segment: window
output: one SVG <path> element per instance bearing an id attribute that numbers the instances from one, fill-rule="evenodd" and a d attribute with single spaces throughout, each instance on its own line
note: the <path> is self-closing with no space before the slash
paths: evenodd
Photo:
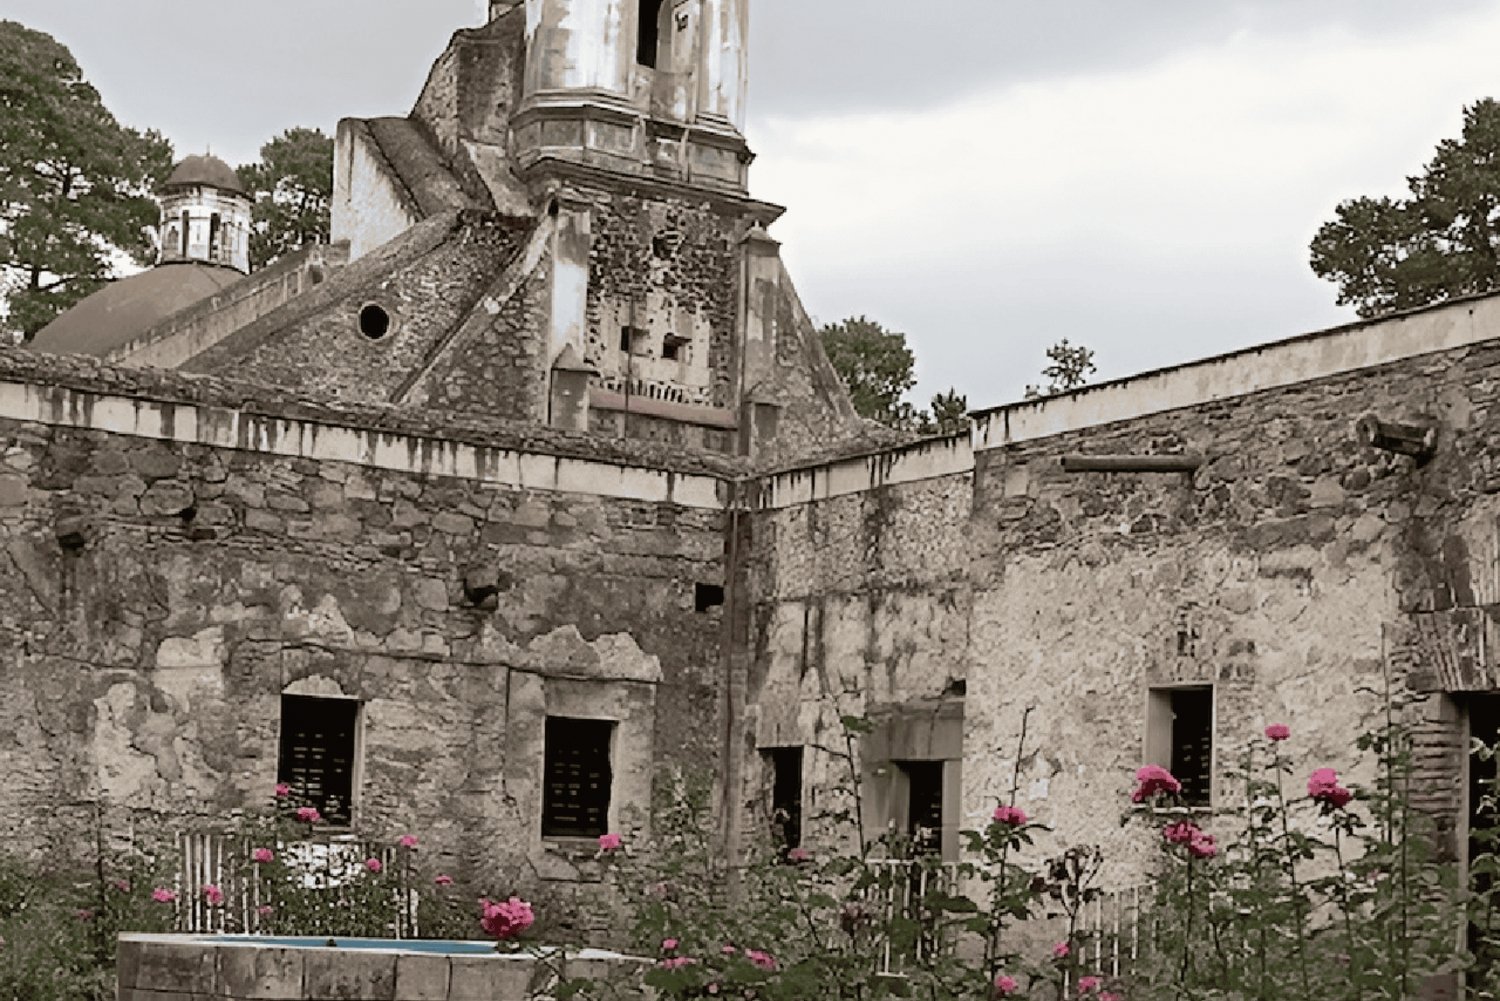
<path id="1" fill-rule="evenodd" d="M 1152 689 L 1148 712 L 1148 761 L 1166 766 L 1183 785 L 1182 799 L 1189 806 L 1209 806 L 1211 801 L 1212 745 L 1214 720 L 1213 691 L 1211 685 Z"/>
<path id="2" fill-rule="evenodd" d="M 906 792 L 906 834 L 910 836 L 913 852 L 920 854 L 937 854 L 942 850 L 943 808 L 943 762 L 934 760 L 895 762 L 905 780 Z"/>
<path id="3" fill-rule="evenodd" d="M 548 717 L 545 726 L 544 777 L 542 814 L 542 833 L 544 837 L 595 837 L 607 833 L 612 780 L 611 745 L 615 725 L 614 721 Z"/>
<path id="4" fill-rule="evenodd" d="M 668 333 L 663 340 L 662 359 L 676 361 L 681 360 L 683 349 L 691 343 L 689 339 Z"/>
<path id="5" fill-rule="evenodd" d="M 712 609 L 722 607 L 725 600 L 725 591 L 722 585 L 698 583 L 695 586 L 695 611 L 699 613 L 706 613 Z"/>
<path id="6" fill-rule="evenodd" d="M 660 35 L 660 17 L 662 0 L 639 0 L 638 13 L 638 30 L 637 63 L 643 66 L 653 68 L 657 67 Z"/>
<path id="7" fill-rule="evenodd" d="M 803 749 L 799 747 L 785 747 L 762 750 L 765 767 L 771 774 L 771 818 L 773 835 L 777 843 L 786 849 L 798 847 L 801 843 Z"/>
<path id="8" fill-rule="evenodd" d="M 278 781 L 290 786 L 295 802 L 315 807 L 331 826 L 349 826 L 352 822 L 352 805 L 360 702 L 352 699 L 282 695 L 281 728 L 278 761 Z"/>
<path id="9" fill-rule="evenodd" d="M 619 345 L 621 351 L 634 354 L 646 354 L 649 350 L 650 335 L 648 330 L 626 325 L 622 327 Z"/>

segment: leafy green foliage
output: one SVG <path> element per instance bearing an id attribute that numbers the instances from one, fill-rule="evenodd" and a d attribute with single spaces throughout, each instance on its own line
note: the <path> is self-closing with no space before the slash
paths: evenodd
<path id="1" fill-rule="evenodd" d="M 1024 397 L 1031 399 L 1068 392 L 1086 385 L 1090 375 L 1098 370 L 1094 362 L 1094 351 L 1086 346 L 1071 344 L 1066 337 L 1047 349 L 1048 364 L 1042 369 L 1042 376 L 1049 381 L 1045 389 L 1035 386 L 1027 386 Z"/>
<path id="2" fill-rule="evenodd" d="M 1440 141 L 1434 157 L 1419 175 L 1409 178 L 1407 198 L 1359 197 L 1339 204 L 1334 219 L 1321 226 L 1310 245 L 1311 267 L 1317 275 L 1337 284 L 1339 305 L 1353 305 L 1362 318 L 1417 307 L 1456 296 L 1488 292 L 1500 286 L 1500 102 L 1486 98 L 1465 109 L 1461 138 Z"/>
<path id="3" fill-rule="evenodd" d="M 304 245 L 328 242 L 330 236 L 333 175 L 334 140 L 318 129 L 294 128 L 282 133 L 261 147 L 259 163 L 239 167 L 239 176 L 255 200 L 250 248 L 252 268 L 259 268 Z"/>
<path id="4" fill-rule="evenodd" d="M 916 385 L 914 353 L 908 347 L 905 333 L 888 330 L 876 321 L 860 316 L 821 327 L 820 336 L 829 360 L 844 382 L 857 414 L 895 429 L 925 434 L 955 434 L 968 428 L 967 398 L 950 389 L 933 397 L 930 411 L 920 410 L 903 398 Z"/>
<path id="5" fill-rule="evenodd" d="M 128 129 L 116 122 L 67 49 L 50 36 L 10 21 L 0 21 L 0 292 L 7 304 L 9 325 L 28 338 L 64 310 L 92 292 L 113 276 L 113 258 L 122 253 L 145 265 L 155 253 L 150 232 L 159 220 L 152 192 L 171 169 L 171 147 L 159 134 Z"/>

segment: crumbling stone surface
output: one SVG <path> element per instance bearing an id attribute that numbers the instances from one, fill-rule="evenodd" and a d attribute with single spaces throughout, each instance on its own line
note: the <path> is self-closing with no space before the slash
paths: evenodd
<path id="1" fill-rule="evenodd" d="M 474 310 L 488 285 L 524 244 L 530 223 L 485 213 L 465 212 L 437 217 L 346 268 L 316 290 L 236 333 L 185 366 L 187 371 L 226 375 L 251 370 L 259 380 L 321 399 L 346 399 L 370 402 L 395 402 L 407 378 L 420 371 L 432 350 Z M 374 310 L 383 320 L 373 329 L 363 317 Z"/>
<path id="2" fill-rule="evenodd" d="M 1150 687 L 1211 684 L 1215 693 L 1215 805 L 1232 808 L 1242 796 L 1229 777 L 1240 749 L 1269 722 L 1289 722 L 1296 768 L 1351 767 L 1355 740 L 1383 688 L 1438 693 L 1411 713 L 1419 728 L 1420 803 L 1453 824 L 1460 800 L 1462 726 L 1452 693 L 1497 688 L 1492 623 L 1500 620 L 1494 420 L 1500 345 L 1485 344 L 979 452 L 972 471 L 760 511 L 752 516 L 751 621 L 741 641 L 752 645 L 747 741 L 753 746 L 804 745 L 818 803 L 847 775 L 844 763 L 816 749 L 839 733 L 839 716 L 950 696 L 959 680 L 965 693 L 962 824 L 978 826 L 1019 777 L 1019 804 L 1057 832 L 1040 840 L 1043 854 L 1077 843 L 1105 846 L 1115 886 L 1137 881 L 1151 818 L 1120 827 L 1133 770 L 1143 763 Z M 1440 426 L 1438 452 L 1428 464 L 1359 443 L 1353 424 L 1370 411 L 1388 420 Z M 1202 454 L 1208 460 L 1195 474 L 1067 473 L 1060 458 L 1075 455 Z M 741 803 L 761 804 L 765 777 L 750 759 Z M 1016 752 L 1024 717 L 1028 735 L 1018 774 Z"/>
<path id="3" fill-rule="evenodd" d="M 379 838 L 418 830 L 434 865 L 484 877 L 524 856 L 557 879 L 577 878 L 573 868 L 548 869 L 539 827 L 542 716 L 562 706 L 621 716 L 616 805 L 621 821 L 644 818 L 657 769 L 712 767 L 720 752 L 719 616 L 694 613 L 694 582 L 723 579 L 722 512 L 533 490 L 0 420 L 0 722 L 0 815 L 13 842 L 32 849 L 84 834 L 96 802 L 160 831 L 219 824 L 234 810 L 266 803 L 275 778 L 281 694 L 350 695 L 363 701 L 363 786 L 356 808 L 359 830 Z M 479 579 L 492 591 L 476 603 L 468 592 Z M 81 545 L 64 545 L 63 527 L 81 534 Z"/>

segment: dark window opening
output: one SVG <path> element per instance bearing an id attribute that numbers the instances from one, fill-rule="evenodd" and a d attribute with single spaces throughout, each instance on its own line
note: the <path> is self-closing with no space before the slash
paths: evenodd
<path id="1" fill-rule="evenodd" d="M 542 833 L 544 837 L 595 837 L 607 833 L 612 780 L 611 745 L 615 722 L 548 716 L 545 727 L 544 776 L 542 815 Z"/>
<path id="2" fill-rule="evenodd" d="M 671 236 L 664 234 L 660 234 L 652 238 L 652 250 L 655 257 L 662 259 L 668 259 L 674 255 L 678 241 Z"/>
<path id="3" fill-rule="evenodd" d="M 660 16 L 662 0 L 639 0 L 638 13 L 639 18 L 638 29 L 637 63 L 646 67 L 655 68 L 658 62 L 658 52 L 660 37 Z"/>
<path id="4" fill-rule="evenodd" d="M 1471 891 L 1482 896 L 1492 889 L 1495 877 L 1482 866 L 1475 872 L 1474 862 L 1479 856 L 1500 856 L 1500 845 L 1494 836 L 1500 829 L 1495 809 L 1482 809 L 1484 797 L 1496 795 L 1497 759 L 1471 754 L 1468 759 L 1468 780 L 1467 855 L 1470 866 L 1469 882 Z M 1469 738 L 1492 748 L 1500 739 L 1500 694 L 1471 694 L 1463 698 L 1467 709 Z M 1476 971 L 1491 971 L 1500 966 L 1500 949 L 1495 944 L 1495 932 L 1500 929 L 1500 916 L 1482 908 L 1477 910 L 1468 927 L 1468 948 L 1476 955 Z"/>
<path id="5" fill-rule="evenodd" d="M 315 807 L 329 825 L 348 826 L 352 823 L 352 804 L 356 737 L 360 705 L 357 700 L 283 695 L 281 705 L 281 728 L 278 761 L 278 782 L 289 785 L 294 803 Z"/>
<path id="6" fill-rule="evenodd" d="M 362 334 L 368 338 L 374 340 L 382 338 L 389 333 L 391 325 L 391 318 L 387 311 L 378 305 L 371 304 L 364 307 L 359 314 L 359 328 Z"/>
<path id="7" fill-rule="evenodd" d="M 920 854 L 938 854 L 941 850 L 941 837 L 943 822 L 943 761 L 909 761 L 895 763 L 907 780 L 907 833 L 911 839 L 913 853 Z"/>
<path id="8" fill-rule="evenodd" d="M 620 344 L 620 350 L 628 353 L 641 354 L 645 353 L 649 339 L 649 332 L 640 328 L 627 325 L 621 328 Z"/>
<path id="9" fill-rule="evenodd" d="M 767 767 L 772 773 L 771 804 L 771 819 L 773 835 L 778 845 L 785 849 L 798 848 L 802 842 L 802 783 L 803 749 L 799 747 L 770 748 L 762 752 Z"/>
<path id="10" fill-rule="evenodd" d="M 190 215 L 188 211 L 184 210 L 181 214 L 181 225 L 182 229 L 180 251 L 181 256 L 187 257 L 189 252 L 190 224 Z"/>
<path id="11" fill-rule="evenodd" d="M 714 608 L 723 606 L 725 599 L 725 589 L 721 585 L 698 583 L 695 587 L 695 611 L 699 613 L 705 613 Z"/>
<path id="12" fill-rule="evenodd" d="M 683 349 L 691 343 L 688 339 L 673 334 L 669 334 L 664 337 L 662 352 L 663 359 L 676 361 L 681 360 Z"/>
<path id="13" fill-rule="evenodd" d="M 1171 749 L 1169 770 L 1182 784 L 1182 800 L 1190 806 L 1208 806 L 1210 802 L 1212 766 L 1213 694 L 1211 686 L 1169 689 L 1172 720 Z"/>
<path id="14" fill-rule="evenodd" d="M 219 213 L 213 213 L 210 218 L 210 259 L 217 260 L 222 257 L 222 221 Z"/>

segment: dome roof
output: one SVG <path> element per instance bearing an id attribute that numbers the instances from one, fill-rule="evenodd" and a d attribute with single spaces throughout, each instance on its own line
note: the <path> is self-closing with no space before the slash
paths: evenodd
<path id="1" fill-rule="evenodd" d="M 162 188 L 199 185 L 212 187 L 245 195 L 245 188 L 234 170 L 222 160 L 211 155 L 190 155 L 177 164 Z"/>
<path id="2" fill-rule="evenodd" d="M 66 310 L 36 334 L 29 346 L 35 350 L 58 354 L 78 354 L 102 357 L 132 341 L 177 312 L 195 304 L 245 276 L 233 269 L 202 263 L 168 263 L 110 283 Z"/>

